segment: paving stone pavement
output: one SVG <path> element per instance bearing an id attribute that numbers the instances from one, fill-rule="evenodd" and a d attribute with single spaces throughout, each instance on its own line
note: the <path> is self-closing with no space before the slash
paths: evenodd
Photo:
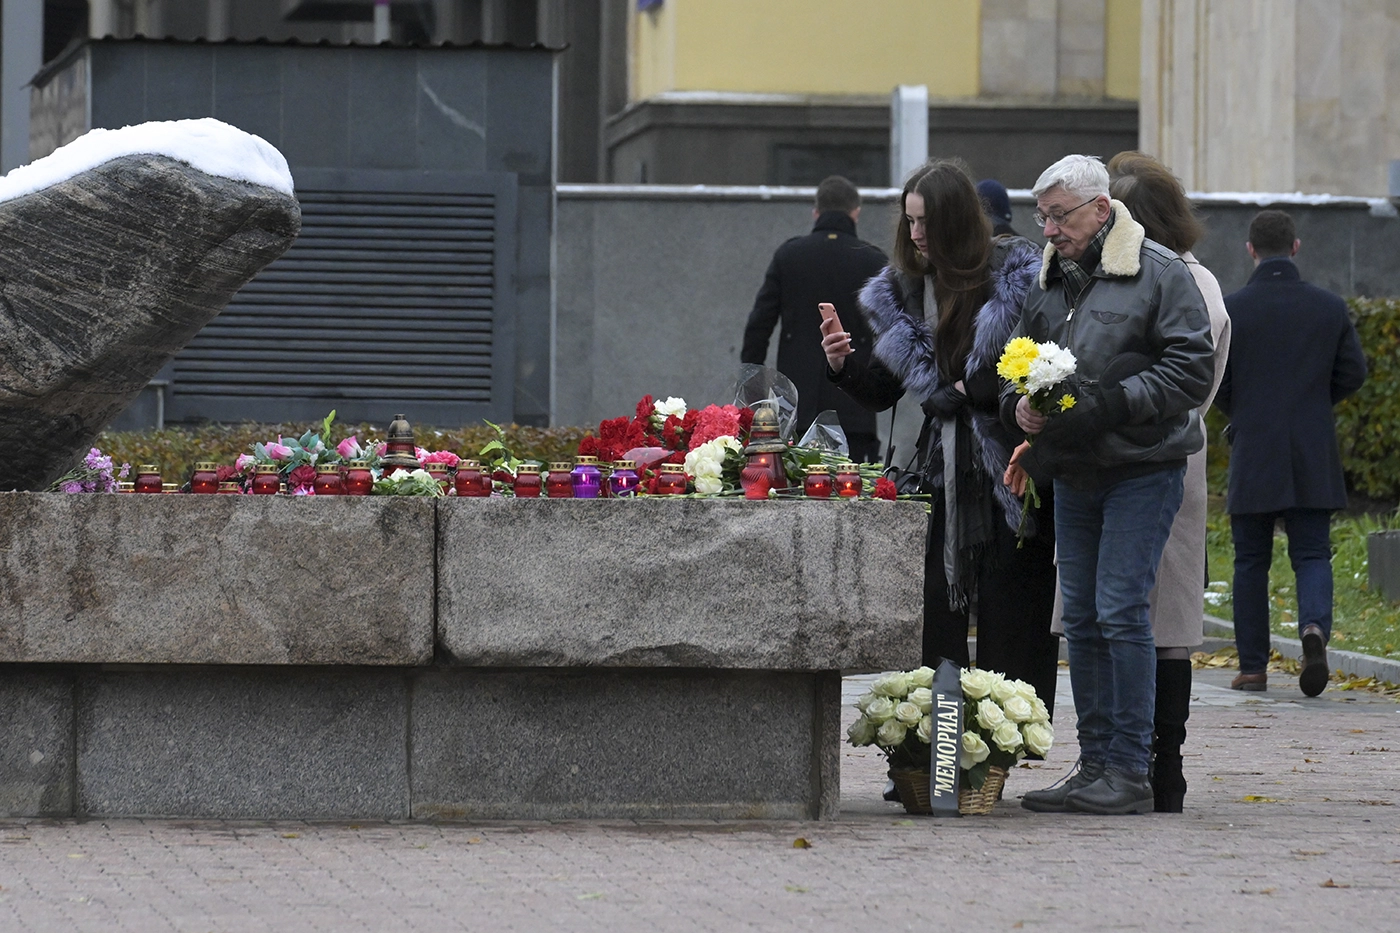
<path id="1" fill-rule="evenodd" d="M 0 931 L 251 931 L 544 930 L 593 931 L 894 930 L 1389 931 L 1400 930 L 1400 705 L 1378 696 L 1332 690 L 1310 701 L 1279 677 L 1264 695 L 1226 690 L 1232 671 L 1196 671 L 1187 761 L 1187 813 L 1128 817 L 1032 814 L 1016 805 L 1016 796 L 1061 777 L 1076 758 L 1067 676 L 1062 675 L 1055 712 L 1062 736 L 1048 761 L 1013 770 L 1003 801 L 990 816 L 942 820 L 910 817 L 878 797 L 884 781 L 879 753 L 847 748 L 842 757 L 842 816 L 834 822 L 623 822 L 355 823 L 0 820 Z M 845 691 L 852 700 L 869 678 L 847 678 Z"/>

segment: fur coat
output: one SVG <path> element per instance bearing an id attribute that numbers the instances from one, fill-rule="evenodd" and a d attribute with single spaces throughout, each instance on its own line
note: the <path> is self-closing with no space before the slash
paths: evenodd
<path id="1" fill-rule="evenodd" d="M 923 403 L 943 384 L 934 350 L 935 333 L 923 315 L 925 280 L 905 275 L 889 265 L 867 283 L 858 301 L 874 337 L 871 372 L 864 392 L 855 385 L 847 391 L 885 408 L 904 393 Z M 964 382 L 969 385 L 995 375 L 995 367 L 1012 332 L 1020 320 L 1022 300 L 1039 276 L 1042 261 L 1038 250 L 1023 238 L 1001 238 L 995 243 L 991 269 L 991 295 L 975 316 L 972 346 L 966 359 Z M 1018 438 L 1013 438 L 1000 423 L 995 401 L 988 406 L 979 405 L 974 395 L 968 408 L 976 468 L 992 481 L 990 486 L 1010 529 L 1020 524 L 1022 503 L 1000 481 Z M 942 486 L 942 455 L 940 431 L 930 431 L 923 458 L 925 476 L 931 486 Z M 879 370 L 884 370 L 892 379 L 881 380 Z"/>

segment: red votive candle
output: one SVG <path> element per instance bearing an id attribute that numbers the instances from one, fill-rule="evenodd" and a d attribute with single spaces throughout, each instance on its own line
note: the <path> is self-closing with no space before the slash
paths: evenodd
<path id="1" fill-rule="evenodd" d="M 838 469 L 835 475 L 835 485 L 838 496 L 844 498 L 852 498 L 859 497 L 863 489 L 863 481 L 858 470 L 853 466 L 849 468 L 843 467 Z"/>
<path id="2" fill-rule="evenodd" d="M 515 496 L 519 498 L 535 498 L 540 496 L 542 489 L 542 479 L 538 464 L 522 464 L 518 469 L 513 485 Z"/>
<path id="3" fill-rule="evenodd" d="M 808 468 L 804 484 L 804 489 L 806 497 L 826 499 L 831 497 L 832 490 L 832 479 L 827 466 L 823 464 L 817 464 Z"/>

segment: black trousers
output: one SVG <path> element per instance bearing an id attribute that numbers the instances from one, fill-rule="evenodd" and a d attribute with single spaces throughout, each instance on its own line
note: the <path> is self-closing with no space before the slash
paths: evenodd
<path id="1" fill-rule="evenodd" d="M 1033 510 L 1038 534 L 1017 547 L 1016 533 L 1002 521 L 997 521 L 994 541 L 984 554 L 977 572 L 977 667 L 1028 682 L 1053 713 L 1058 661 L 1058 638 L 1050 632 L 1055 590 L 1053 501 L 1047 490 L 1041 493 L 1041 508 Z M 969 666 L 969 614 L 949 609 L 947 584 L 943 567 L 944 503 L 936 493 L 929 529 L 925 569 L 924 600 L 923 664 L 934 666 L 943 658 L 965 667 Z"/>

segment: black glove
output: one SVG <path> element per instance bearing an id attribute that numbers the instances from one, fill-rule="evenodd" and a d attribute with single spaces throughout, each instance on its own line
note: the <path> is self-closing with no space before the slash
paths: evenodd
<path id="1" fill-rule="evenodd" d="M 955 388 L 951 383 L 939 388 L 927 399 L 921 404 L 925 414 L 934 417 L 945 419 L 955 415 L 968 401 L 967 395 Z"/>
<path id="2" fill-rule="evenodd" d="M 1098 437 L 1114 428 L 1127 423 L 1130 415 L 1126 392 L 1120 385 L 1105 386 L 1101 383 L 1081 395 L 1074 406 L 1067 411 L 1049 416 L 1041 436 L 1054 445 L 1066 448 L 1086 447 Z"/>

